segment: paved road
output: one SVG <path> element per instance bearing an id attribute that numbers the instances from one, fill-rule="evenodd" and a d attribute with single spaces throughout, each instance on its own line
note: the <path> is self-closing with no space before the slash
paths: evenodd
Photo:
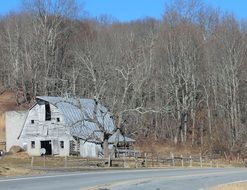
<path id="1" fill-rule="evenodd" d="M 65 173 L 61 174 L 57 173 L 47 175 L 27 177 L 9 178 L 0 178 L 0 190 L 90 190 L 139 190 L 137 189 L 146 190 L 161 190 L 165 189 L 170 190 L 191 190 L 208 189 L 208 188 L 219 184 L 242 180 L 247 180 L 247 169 L 151 169 L 147 170 L 132 170 L 100 171 L 83 172 Z"/>

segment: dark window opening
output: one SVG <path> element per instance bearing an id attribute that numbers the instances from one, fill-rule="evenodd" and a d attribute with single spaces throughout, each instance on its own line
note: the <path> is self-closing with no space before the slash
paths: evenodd
<path id="1" fill-rule="evenodd" d="M 50 121 L 51 119 L 51 113 L 50 104 L 45 104 L 45 119 L 46 121 Z"/>
<path id="2" fill-rule="evenodd" d="M 34 149 L 35 147 L 35 141 L 31 141 L 31 148 Z"/>
<path id="3" fill-rule="evenodd" d="M 43 148 L 47 151 L 45 151 L 45 155 L 52 155 L 52 150 L 51 141 L 40 141 L 41 143 L 41 148 Z"/>
<path id="4" fill-rule="evenodd" d="M 34 120 L 31 120 L 31 124 L 34 124 Z"/>
<path id="5" fill-rule="evenodd" d="M 60 148 L 63 149 L 64 147 L 64 141 L 60 141 Z"/>
<path id="6" fill-rule="evenodd" d="M 58 121 L 56 122 L 60 122 L 60 118 L 55 119 Z"/>

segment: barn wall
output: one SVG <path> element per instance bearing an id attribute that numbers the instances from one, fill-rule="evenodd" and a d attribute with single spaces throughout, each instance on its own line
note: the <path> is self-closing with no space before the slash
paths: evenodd
<path id="1" fill-rule="evenodd" d="M 55 106 L 51 105 L 51 121 L 45 121 L 45 105 L 39 105 L 37 104 L 30 110 L 27 119 L 25 123 L 25 127 L 23 131 L 22 138 L 35 137 L 33 136 L 40 137 L 57 137 L 66 136 L 70 135 L 70 131 L 65 126 L 64 119 L 63 121 L 63 116 L 60 112 Z M 57 118 L 59 118 L 60 122 L 57 121 Z M 34 123 L 31 123 L 33 119 Z"/>
<path id="2" fill-rule="evenodd" d="M 101 151 L 102 153 L 102 149 L 100 145 L 94 143 L 86 142 L 82 140 L 80 140 L 80 156 L 85 157 L 100 157 L 98 156 Z"/>
<path id="3" fill-rule="evenodd" d="M 41 145 L 40 141 L 51 140 L 52 142 L 52 151 L 53 155 L 68 156 L 69 154 L 70 147 L 69 146 L 69 140 L 73 139 L 71 135 L 70 134 L 70 130 L 66 127 L 63 116 L 59 110 L 54 106 L 50 104 L 51 112 L 51 121 L 45 121 L 45 105 L 42 105 L 36 104 L 29 112 L 26 120 L 21 138 L 28 146 L 28 151 L 29 155 L 40 155 L 40 151 Z M 60 148 L 60 141 L 64 141 L 64 149 Z M 31 148 L 31 141 L 35 141 L 35 148 Z M 61 119 L 59 120 L 61 121 L 57 121 L 57 118 Z M 34 123 L 32 123 L 32 120 L 34 120 Z"/>
<path id="4" fill-rule="evenodd" d="M 6 140 L 6 136 L 5 131 L 6 131 L 5 124 L 5 114 L 0 111 L 0 150 L 5 150 L 6 148 L 5 144 Z"/>
<path id="5" fill-rule="evenodd" d="M 21 98 L 20 96 L 16 97 L 17 93 L 14 91 L 9 90 L 5 90 L 5 91 L 0 92 L 0 150 L 6 150 L 5 141 L 6 143 L 6 128 L 5 113 L 8 111 L 24 111 L 28 109 L 24 103 L 22 106 L 18 106 L 16 100 L 16 98 Z"/>
<path id="6" fill-rule="evenodd" d="M 23 141 L 19 139 L 18 138 L 20 134 L 24 124 L 25 120 L 27 116 L 27 112 L 23 111 L 19 112 L 13 111 L 9 112 L 7 112 L 5 113 L 6 131 L 6 151 L 9 151 L 12 146 L 17 145 L 21 147 L 23 147 Z"/>
<path id="7" fill-rule="evenodd" d="M 40 140 L 38 139 L 27 139 L 29 140 L 24 140 L 27 145 L 27 151 L 29 155 L 36 156 L 40 156 Z M 35 148 L 31 148 L 31 141 L 35 141 Z"/>
<path id="8" fill-rule="evenodd" d="M 27 151 L 29 155 L 35 156 L 39 156 L 41 155 L 40 151 L 41 147 L 41 141 L 43 141 L 50 140 L 52 144 L 52 155 L 67 156 L 69 156 L 69 139 L 59 138 L 54 139 L 50 138 L 40 138 L 36 137 L 38 138 L 31 138 L 25 141 L 27 144 Z M 60 148 L 60 141 L 64 141 L 64 148 Z M 31 145 L 31 141 L 35 141 L 35 148 L 32 148 Z M 58 143 L 58 147 L 55 148 L 55 145 L 56 147 Z M 57 148 L 58 151 L 54 152 Z"/>
<path id="9" fill-rule="evenodd" d="M 70 150 L 70 142 L 69 144 L 70 139 L 68 139 L 64 141 L 64 147 L 62 150 L 60 147 L 59 151 L 59 155 L 62 156 L 69 156 Z M 59 140 L 63 140 L 65 139 L 61 139 Z"/>

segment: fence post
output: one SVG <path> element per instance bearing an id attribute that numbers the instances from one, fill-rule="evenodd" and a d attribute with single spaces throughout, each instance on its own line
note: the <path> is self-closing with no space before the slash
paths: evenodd
<path id="1" fill-rule="evenodd" d="M 89 164 L 89 160 L 87 156 L 86 161 L 87 167 Z"/>
<path id="2" fill-rule="evenodd" d="M 65 156 L 65 159 L 64 162 L 65 160 L 64 167 L 67 168 L 67 156 Z"/>
<path id="3" fill-rule="evenodd" d="M 175 154 L 171 153 L 172 165 L 174 168 L 175 166 L 175 164 L 174 155 Z"/>
<path id="4" fill-rule="evenodd" d="M 192 156 L 190 156 L 190 167 L 192 167 Z"/>
<path id="5" fill-rule="evenodd" d="M 43 166 L 45 169 L 46 165 L 46 158 L 44 154 L 43 159 Z"/>
<path id="6" fill-rule="evenodd" d="M 138 158 L 135 152 L 135 167 L 138 168 Z"/>
<path id="7" fill-rule="evenodd" d="M 200 166 L 202 169 L 202 157 L 200 152 Z"/>
<path id="8" fill-rule="evenodd" d="M 31 158 L 31 167 L 33 170 L 34 159 L 33 155 Z"/>
<path id="9" fill-rule="evenodd" d="M 160 167 L 159 157 L 159 153 L 157 153 L 157 166 Z"/>
<path id="10" fill-rule="evenodd" d="M 184 167 L 184 164 L 183 155 L 181 155 L 181 166 Z"/>
<path id="11" fill-rule="evenodd" d="M 109 154 L 108 161 L 108 167 L 111 167 L 111 156 Z"/>
<path id="12" fill-rule="evenodd" d="M 151 159 L 152 163 L 152 167 L 154 167 L 154 157 L 152 152 L 152 158 L 151 156 L 152 161 Z"/>
<path id="13" fill-rule="evenodd" d="M 145 153 L 145 167 L 147 167 L 147 153 Z"/>

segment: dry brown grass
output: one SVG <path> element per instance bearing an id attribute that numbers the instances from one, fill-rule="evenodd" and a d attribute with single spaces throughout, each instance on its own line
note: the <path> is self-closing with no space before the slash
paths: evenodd
<path id="1" fill-rule="evenodd" d="M 212 189 L 213 190 L 247 190 L 247 183 L 235 183 L 237 184 L 232 184 L 219 186 Z"/>
<path id="2" fill-rule="evenodd" d="M 24 176 L 34 174 L 38 174 L 41 172 L 35 172 L 29 169 L 24 168 L 20 168 L 10 167 L 0 166 L 0 176 Z"/>
<path id="3" fill-rule="evenodd" d="M 30 158 L 24 153 L 17 153 L 19 154 L 6 156 L 2 158 L 0 158 L 0 176 L 14 176 L 27 175 L 40 174 L 44 172 L 40 171 L 35 171 L 30 169 Z"/>
<path id="4" fill-rule="evenodd" d="M 179 145 L 175 146 L 171 144 L 173 143 L 161 142 L 156 142 L 152 139 L 151 138 L 149 139 L 144 139 L 146 140 L 140 139 L 138 139 L 137 143 L 135 146 L 136 150 L 140 150 L 142 152 L 146 152 L 155 154 L 159 153 L 161 155 L 169 155 L 172 153 L 173 153 L 178 156 L 182 155 L 184 156 L 195 155 L 199 155 L 200 151 L 200 149 L 198 148 L 194 148 L 189 145 Z"/>

